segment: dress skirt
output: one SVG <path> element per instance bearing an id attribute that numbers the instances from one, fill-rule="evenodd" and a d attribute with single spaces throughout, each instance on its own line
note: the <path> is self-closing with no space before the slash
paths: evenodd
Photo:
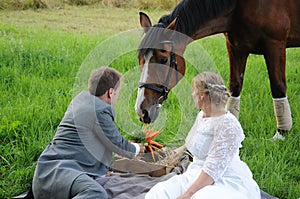
<path id="1" fill-rule="evenodd" d="M 260 199 L 260 190 L 257 184 L 252 178 L 252 174 L 247 165 L 243 162 L 242 162 L 237 155 L 232 162 L 230 169 L 226 170 L 222 177 L 218 180 L 212 185 L 207 186 L 201 189 L 192 196 L 191 199 Z M 145 199 L 175 199 L 184 193 L 194 182 L 198 177 L 202 170 L 202 166 L 203 162 L 200 160 L 194 160 L 189 166 L 186 172 L 181 175 L 174 176 L 168 180 L 157 184 L 146 194 Z"/>

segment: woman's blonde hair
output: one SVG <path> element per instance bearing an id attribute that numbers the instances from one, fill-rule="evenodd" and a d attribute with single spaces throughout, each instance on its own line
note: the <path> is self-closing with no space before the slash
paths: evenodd
<path id="1" fill-rule="evenodd" d="M 227 102 L 227 101 L 231 95 L 230 93 L 224 84 L 224 81 L 221 76 L 212 72 L 204 72 L 200 74 L 193 78 L 192 83 L 197 93 L 205 93 L 209 96 L 212 103 L 219 105 L 219 104 L 225 106 Z"/>

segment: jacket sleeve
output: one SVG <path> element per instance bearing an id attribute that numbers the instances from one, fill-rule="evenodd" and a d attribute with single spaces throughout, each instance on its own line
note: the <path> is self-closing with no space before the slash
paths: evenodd
<path id="1" fill-rule="evenodd" d="M 105 108 L 96 112 L 97 118 L 97 124 L 111 143 L 115 146 L 113 150 L 112 151 L 126 157 L 131 158 L 135 157 L 136 151 L 136 147 L 122 136 L 119 132 L 114 122 L 114 118 L 112 108 L 108 106 L 108 107 Z"/>

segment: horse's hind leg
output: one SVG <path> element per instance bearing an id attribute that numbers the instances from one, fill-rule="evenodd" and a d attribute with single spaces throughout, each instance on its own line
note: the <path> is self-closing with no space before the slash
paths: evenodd
<path id="1" fill-rule="evenodd" d="M 285 138 L 281 136 L 283 132 L 286 132 L 290 130 L 292 126 L 292 119 L 291 115 L 290 106 L 286 94 L 286 76 L 285 72 L 286 52 L 285 42 L 283 41 L 269 40 L 266 44 L 267 49 L 264 55 L 266 63 L 268 70 L 273 100 L 274 108 L 277 124 L 277 132 L 275 137 L 281 139 Z"/>

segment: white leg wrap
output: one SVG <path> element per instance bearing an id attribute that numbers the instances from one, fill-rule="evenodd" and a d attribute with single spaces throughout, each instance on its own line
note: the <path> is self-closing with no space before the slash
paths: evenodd
<path id="1" fill-rule="evenodd" d="M 290 106 L 287 97 L 286 98 L 274 99 L 273 98 L 274 110 L 275 114 L 277 123 L 277 129 L 281 130 L 288 131 L 291 129 L 292 125 L 292 119 L 291 115 Z"/>
<path id="2" fill-rule="evenodd" d="M 230 97 L 227 102 L 226 106 L 226 110 L 230 111 L 237 119 L 239 117 L 240 107 L 240 97 Z"/>

